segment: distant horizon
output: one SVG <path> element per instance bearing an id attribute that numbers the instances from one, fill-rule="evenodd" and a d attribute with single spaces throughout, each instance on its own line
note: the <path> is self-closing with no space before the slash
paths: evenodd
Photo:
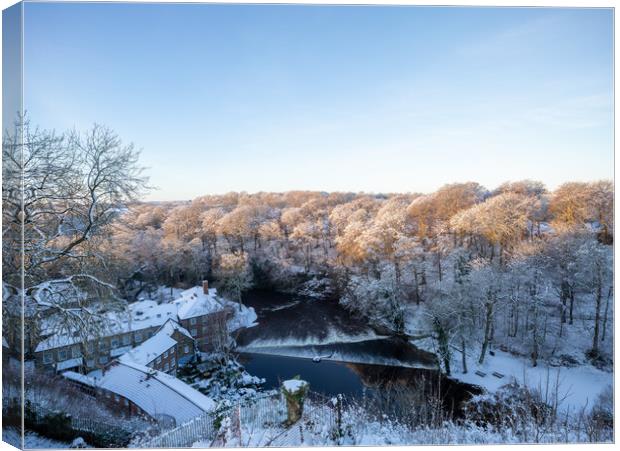
<path id="1" fill-rule="evenodd" d="M 155 198 L 143 199 L 138 200 L 139 203 L 161 203 L 190 202 L 198 198 L 206 196 L 222 196 L 228 194 L 234 193 L 238 194 L 255 195 L 263 193 L 268 194 L 284 194 L 290 192 L 304 192 L 334 194 L 350 194 L 376 196 L 385 195 L 413 195 L 415 194 L 423 196 L 432 194 L 444 186 L 471 182 L 477 183 L 491 192 L 495 190 L 505 183 L 520 182 L 525 180 L 542 182 L 543 181 L 527 178 L 511 180 L 506 180 L 493 187 L 488 186 L 474 180 L 470 180 L 445 183 L 430 191 L 364 191 L 342 190 L 333 191 L 316 189 L 296 189 L 294 188 L 282 191 L 276 191 L 262 190 L 254 191 L 234 190 L 223 192 L 214 192 L 201 194 L 197 195 L 192 198 L 178 199 L 159 199 Z M 610 181 L 615 185 L 614 177 L 585 180 L 581 180 L 573 179 L 564 181 L 553 187 L 544 184 L 547 192 L 553 192 L 562 185 L 568 183 L 594 183 L 600 181 Z"/>
<path id="2" fill-rule="evenodd" d="M 485 186 L 496 186 L 506 180 L 535 179 L 552 189 L 565 180 L 613 179 L 613 12 L 612 8 L 353 6 L 307 5 L 74 3 L 34 2 L 24 4 L 24 105 L 34 123 L 58 130 L 87 129 L 94 123 L 104 124 L 143 150 L 141 164 L 147 167 L 152 184 L 160 189 L 149 194 L 147 200 L 193 199 L 206 193 L 245 192 L 283 192 L 290 188 L 334 192 L 431 192 L 445 184 L 473 178 Z"/>

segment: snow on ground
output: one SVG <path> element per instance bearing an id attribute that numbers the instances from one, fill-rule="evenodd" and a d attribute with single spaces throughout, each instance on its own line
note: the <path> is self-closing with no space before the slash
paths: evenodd
<path id="1" fill-rule="evenodd" d="M 318 446 L 358 446 L 456 444 L 495 444 L 524 443 L 523 438 L 515 434 L 511 429 L 499 430 L 487 428 L 468 423 L 460 425 L 450 422 L 446 422 L 436 427 L 412 427 L 384 418 L 376 419 L 360 408 L 344 409 L 340 426 L 333 419 L 333 412 L 327 405 L 317 405 L 310 400 L 306 401 L 302 419 L 292 427 L 286 428 L 284 424 L 285 410 L 282 404 L 274 399 L 270 408 L 264 409 L 269 418 L 252 415 L 251 409 L 242 413 L 241 419 L 235 416 L 226 418 L 223 422 L 215 440 L 198 440 L 191 446 L 195 448 L 218 447 L 295 447 Z M 541 436 L 539 441 L 544 443 L 583 442 L 585 437 L 570 432 L 566 434 L 551 433 Z"/>
<path id="2" fill-rule="evenodd" d="M 495 349 L 495 356 L 487 355 L 484 364 L 480 365 L 472 357 L 468 357 L 468 374 L 463 374 L 460 367 L 452 372 L 452 377 L 461 381 L 481 386 L 490 392 L 494 392 L 500 387 L 514 380 L 520 384 L 540 392 L 544 399 L 555 400 L 556 386 L 560 412 L 568 410 L 574 414 L 583 407 L 589 409 L 602 391 L 613 382 L 613 374 L 598 369 L 588 364 L 571 367 L 552 367 L 542 363 L 533 368 L 529 360 Z M 505 375 L 501 379 L 493 376 L 491 372 L 498 372 Z M 477 370 L 487 374 L 483 377 L 475 374 Z"/>
<path id="3" fill-rule="evenodd" d="M 549 366 L 543 359 L 539 360 L 538 366 L 533 367 L 530 359 L 492 348 L 495 355 L 487 354 L 483 365 L 478 364 L 479 350 L 472 351 L 467 358 L 468 374 L 462 373 L 460 352 L 454 350 L 452 358 L 452 378 L 461 381 L 483 387 L 490 392 L 495 392 L 500 387 L 509 383 L 513 380 L 533 390 L 538 390 L 551 401 L 555 395 L 555 387 L 558 386 L 559 407 L 562 412 L 568 409 L 573 413 L 584 407 L 589 410 L 598 396 L 605 388 L 613 383 L 613 373 L 601 370 L 591 365 L 585 357 L 585 351 L 590 343 L 589 331 L 583 323 L 576 321 L 574 326 L 565 328 L 563 339 L 556 344 L 556 354 L 572 356 L 578 364 L 574 366 Z M 424 336 L 431 332 L 425 324 L 427 320 L 425 306 L 411 306 L 406 315 L 406 333 L 412 336 Z M 409 341 L 418 348 L 437 354 L 436 344 L 432 338 L 423 338 Z M 494 371 L 505 375 L 501 379 L 491 375 Z M 477 370 L 487 374 L 483 377 L 475 374 Z"/>
<path id="4" fill-rule="evenodd" d="M 231 359 L 224 363 L 218 360 L 209 360 L 209 354 L 200 354 L 203 359 L 203 363 L 190 362 L 179 371 L 178 377 L 192 387 L 215 401 L 219 406 L 230 405 L 240 401 L 253 398 L 260 393 L 260 386 L 264 383 L 265 379 L 250 375 L 239 363 Z"/>
<path id="5" fill-rule="evenodd" d="M 25 449 L 58 449 L 69 448 L 71 444 L 67 442 L 63 442 L 43 437 L 34 432 L 26 431 L 25 434 Z M 7 443 L 18 448 L 21 448 L 21 435 L 19 430 L 12 428 L 3 428 L 2 435 L 2 439 Z"/>

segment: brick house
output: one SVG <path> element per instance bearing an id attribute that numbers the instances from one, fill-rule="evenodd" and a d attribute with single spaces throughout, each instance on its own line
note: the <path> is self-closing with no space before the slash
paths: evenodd
<path id="1" fill-rule="evenodd" d="M 156 335 L 164 326 L 175 329 L 170 333 L 176 335 L 171 339 L 183 344 L 171 351 L 167 348 L 151 362 L 140 362 L 144 364 L 150 363 L 152 367 L 169 372 L 189 355 L 185 351 L 187 346 L 193 347 L 186 341 L 191 338 L 199 351 L 210 351 L 228 343 L 230 339 L 228 332 L 227 321 L 235 315 L 235 303 L 218 297 L 215 289 L 209 289 L 206 280 L 201 287 L 196 287 L 183 291 L 179 298 L 170 303 L 159 304 L 155 301 L 145 300 L 129 304 L 125 311 L 106 313 L 104 320 L 106 327 L 99 337 L 83 337 L 78 331 L 52 334 L 37 344 L 34 351 L 35 365 L 39 368 L 50 371 L 64 371 L 68 370 L 89 371 L 102 368 L 115 359 L 146 342 Z M 166 338 L 160 338 L 155 347 L 165 346 Z"/>
<path id="2" fill-rule="evenodd" d="M 178 366 L 182 365 L 191 359 L 195 354 L 195 343 L 189 332 L 182 327 L 175 321 L 170 319 L 150 338 L 140 345 L 123 354 L 119 359 L 120 362 L 132 362 L 170 374 L 176 375 Z"/>
<path id="3" fill-rule="evenodd" d="M 35 350 L 35 365 L 42 369 L 61 371 L 75 368 L 89 370 L 100 368 L 106 365 L 112 360 L 127 352 L 152 337 L 167 320 L 176 318 L 176 307 L 170 304 L 159 305 L 153 301 L 141 301 L 129 305 L 126 312 L 109 312 L 105 318 L 107 327 L 104 335 L 98 338 L 84 339 L 79 332 L 55 334 L 40 342 Z"/>
<path id="4" fill-rule="evenodd" d="M 227 321 L 234 316 L 234 308 L 230 301 L 222 302 L 217 296 L 216 289 L 208 289 L 208 282 L 204 280 L 202 288 L 196 287 L 183 291 L 180 298 L 174 301 L 178 308 L 179 324 L 187 329 L 196 342 L 198 349 L 205 352 L 211 351 L 228 344 L 229 339 Z"/>

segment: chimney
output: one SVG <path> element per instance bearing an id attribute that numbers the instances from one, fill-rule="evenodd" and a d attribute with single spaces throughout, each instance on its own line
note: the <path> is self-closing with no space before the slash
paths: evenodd
<path id="1" fill-rule="evenodd" d="M 203 280 L 202 287 L 203 285 L 203 293 L 207 295 L 209 294 L 208 280 Z"/>

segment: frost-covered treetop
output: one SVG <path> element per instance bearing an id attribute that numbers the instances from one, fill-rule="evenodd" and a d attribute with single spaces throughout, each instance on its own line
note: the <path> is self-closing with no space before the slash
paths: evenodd
<path id="1" fill-rule="evenodd" d="M 298 379 L 290 379 L 292 380 L 288 380 L 284 381 L 282 385 L 283 385 L 284 389 L 290 393 L 296 393 L 302 390 L 308 386 L 308 382 Z"/>

